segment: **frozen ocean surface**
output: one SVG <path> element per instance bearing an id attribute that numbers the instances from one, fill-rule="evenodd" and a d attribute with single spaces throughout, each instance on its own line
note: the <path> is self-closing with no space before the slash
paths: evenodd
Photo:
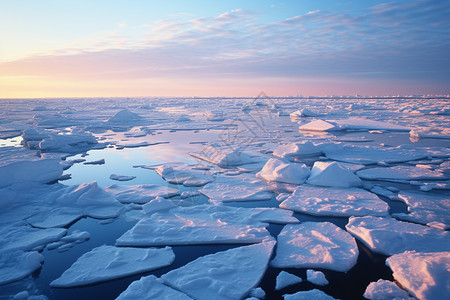
<path id="1" fill-rule="evenodd" d="M 401 97 L 383 98 L 336 97 L 332 98 L 186 98 L 0 99 L 0 299 L 35 297 L 53 299 L 242 299 L 246 298 L 287 299 L 309 299 L 313 296 L 331 299 L 379 299 L 393 297 L 415 297 L 419 299 L 448 298 L 449 259 L 450 171 L 449 99 Z"/>

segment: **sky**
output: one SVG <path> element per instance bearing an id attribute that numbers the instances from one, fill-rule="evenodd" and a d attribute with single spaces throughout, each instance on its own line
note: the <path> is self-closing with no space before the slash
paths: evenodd
<path id="1" fill-rule="evenodd" d="M 238 1 L 210 1 L 64 0 L 0 0 L 0 98 L 172 96 L 176 97 L 207 96 L 256 96 L 263 92 L 270 96 L 372 95 L 450 94 L 450 1 L 443 0 L 391 1 L 366 0 L 362 1 L 318 0 L 314 1 L 298 0 L 294 1 L 260 0 Z"/>

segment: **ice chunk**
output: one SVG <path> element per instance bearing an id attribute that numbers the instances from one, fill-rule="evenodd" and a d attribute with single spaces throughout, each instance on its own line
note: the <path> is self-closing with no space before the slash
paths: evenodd
<path id="1" fill-rule="evenodd" d="M 199 191 L 208 198 L 214 203 L 220 202 L 241 201 L 266 200 L 270 200 L 273 195 L 262 181 L 249 175 L 242 175 L 238 176 L 224 177 L 226 176 L 217 177 L 215 181 L 208 184 Z"/>
<path id="2" fill-rule="evenodd" d="M 437 179 L 445 179 L 448 177 L 439 171 L 434 171 L 427 169 L 419 167 L 413 166 L 395 166 L 393 167 L 381 167 L 373 168 L 357 171 L 357 175 L 363 179 L 376 180 L 414 180 Z"/>
<path id="3" fill-rule="evenodd" d="M 44 183 L 55 181 L 62 175 L 63 171 L 61 164 L 60 166 L 61 159 L 36 159 L 38 160 L 16 161 L 6 165 L 0 166 L 0 188 L 5 187 L 17 182 Z"/>
<path id="4" fill-rule="evenodd" d="M 392 215 L 395 217 L 404 220 L 422 224 L 427 224 L 432 222 L 436 222 L 444 224 L 444 229 L 450 228 L 450 198 L 443 196 L 434 196 L 422 193 L 414 192 L 401 192 L 398 196 L 404 203 L 408 205 L 408 213 L 397 213 Z"/>
<path id="5" fill-rule="evenodd" d="M 255 161 L 251 156 L 243 152 L 227 147 L 220 147 L 216 145 L 206 145 L 202 152 L 196 153 L 190 153 L 190 155 L 197 158 L 217 165 L 223 168 L 227 168 L 241 165 L 245 164 L 254 163 Z"/>
<path id="6" fill-rule="evenodd" d="M 293 184 L 301 184 L 305 182 L 310 173 L 309 169 L 305 164 L 291 163 L 287 161 L 280 159 L 270 158 L 259 173 L 256 174 L 257 177 L 264 179 L 268 181 L 274 181 Z"/>
<path id="7" fill-rule="evenodd" d="M 327 279 L 326 278 L 324 273 L 320 271 L 315 271 L 311 269 L 308 269 L 307 272 L 307 281 L 308 281 L 316 285 L 323 286 L 328 284 L 329 283 Z"/>
<path id="8" fill-rule="evenodd" d="M 83 255 L 68 269 L 58 278 L 49 284 L 53 287 L 71 287 L 85 285 L 114 279 L 153 270 L 159 268 L 170 265 L 175 260 L 175 255 L 170 247 L 145 249 L 139 248 L 121 248 L 105 245 L 93 249 Z"/>
<path id="9" fill-rule="evenodd" d="M 223 206 L 203 205 L 188 207 L 179 207 L 164 211 L 162 210 L 155 212 L 149 216 L 142 219 L 131 229 L 121 236 L 115 243 L 119 246 L 141 246 L 164 245 L 200 244 L 223 243 L 256 243 L 271 238 L 265 227 L 269 224 L 265 222 L 280 223 L 296 223 L 299 221 L 292 216 L 292 211 L 287 214 L 282 209 L 266 208 L 244 208 Z"/>
<path id="10" fill-rule="evenodd" d="M 317 289 L 312 289 L 314 290 L 305 291 L 301 291 L 294 294 L 289 294 L 283 295 L 284 299 L 285 300 L 336 300 L 336 299 Z"/>
<path id="11" fill-rule="evenodd" d="M 114 174 L 111 174 L 109 178 L 112 180 L 123 181 L 128 181 L 132 180 L 136 178 L 136 176 L 130 176 Z"/>
<path id="12" fill-rule="evenodd" d="M 450 237 L 448 232 L 425 226 L 401 221 L 391 218 L 383 218 L 368 216 L 366 217 L 351 217 L 346 227 L 349 232 L 360 240 L 373 251 L 379 253 L 386 255 L 391 255 L 410 250 L 414 250 L 422 252 L 429 252 L 448 251 L 450 248 Z"/>
<path id="13" fill-rule="evenodd" d="M 105 160 L 103 159 L 97 159 L 99 160 L 91 161 L 87 161 L 82 164 L 89 165 L 100 165 L 105 164 Z"/>
<path id="14" fill-rule="evenodd" d="M 356 188 L 322 187 L 316 187 L 305 185 L 297 187 L 292 195 L 283 201 L 280 205 L 281 208 L 293 210 L 297 212 L 305 213 L 313 215 L 330 216 L 364 216 L 368 215 L 381 216 L 387 216 L 389 208 L 388 204 L 380 199 L 376 195 L 362 189 Z"/>
<path id="15" fill-rule="evenodd" d="M 343 128 L 347 130 L 374 130 L 397 131 L 402 131 L 406 132 L 410 131 L 410 128 L 403 126 L 395 124 L 391 124 L 384 121 L 379 121 L 371 120 L 364 118 L 350 117 L 352 118 L 335 120 L 334 122 Z"/>
<path id="16" fill-rule="evenodd" d="M 397 147 L 396 148 L 365 146 L 333 145 L 323 148 L 324 153 L 329 159 L 358 164 L 375 164 L 381 161 L 388 163 L 395 163 L 416 160 L 425 158 L 429 155 L 424 151 L 413 148 L 409 149 Z"/>
<path id="17" fill-rule="evenodd" d="M 42 262 L 44 261 L 44 257 L 36 251 L 31 252 L 15 251 L 10 252 L 0 252 L 0 285 L 6 284 L 14 281 L 22 279 L 36 270 L 41 267 Z"/>
<path id="18" fill-rule="evenodd" d="M 363 296 L 367 299 L 374 300 L 385 300 L 392 299 L 390 300 L 399 299 L 408 299 L 412 300 L 415 298 L 410 297 L 407 292 L 398 287 L 394 282 L 381 279 L 376 282 L 371 282 L 367 287 Z"/>
<path id="19" fill-rule="evenodd" d="M 310 184 L 322 186 L 347 187 L 354 187 L 361 186 L 361 180 L 351 171 L 343 167 L 337 162 L 326 162 L 316 161 L 313 166 L 311 170 L 311 174 L 307 181 Z"/>
<path id="20" fill-rule="evenodd" d="M 292 118 L 309 117 L 316 117 L 320 115 L 306 108 L 302 108 L 304 109 L 298 110 L 290 114 L 291 119 Z"/>
<path id="21" fill-rule="evenodd" d="M 447 248 L 446 252 L 427 253 L 407 252 L 394 255 L 390 257 L 386 260 L 386 264 L 392 269 L 394 279 L 402 285 L 402 286 L 418 299 L 450 299 L 450 286 L 449 282 L 450 274 L 450 253 Z"/>
<path id="22" fill-rule="evenodd" d="M 302 282 L 302 278 L 299 277 L 293 274 L 289 273 L 285 271 L 281 271 L 277 277 L 276 279 L 276 283 L 275 290 L 279 290 L 291 285 L 293 285 Z"/>
<path id="23" fill-rule="evenodd" d="M 182 184 L 186 186 L 202 186 L 210 182 L 214 181 L 214 177 L 206 170 L 196 170 L 195 166 L 191 166 L 186 164 L 171 163 L 169 164 L 164 164 L 154 168 L 157 173 L 165 180 L 170 183 L 177 184 Z"/>
<path id="24" fill-rule="evenodd" d="M 177 207 L 172 201 L 163 198 L 158 196 L 152 200 L 142 206 L 143 210 L 148 216 L 157 211 L 164 210 L 169 210 L 169 209 Z"/>
<path id="25" fill-rule="evenodd" d="M 115 115 L 108 119 L 108 123 L 129 123 L 134 121 L 138 121 L 142 119 L 140 116 L 135 113 L 132 112 L 127 109 L 125 109 L 116 113 Z"/>
<path id="26" fill-rule="evenodd" d="M 327 222 L 304 222 L 306 223 L 291 225 L 286 225 L 278 236 L 278 243 L 276 255 L 270 265 L 281 268 L 287 267 L 304 268 L 310 267 L 327 269 L 344 272 L 350 270 L 356 263 L 359 252 L 355 240 L 350 234 L 331 223 Z"/>
<path id="27" fill-rule="evenodd" d="M 260 287 L 256 288 L 254 288 L 250 290 L 250 296 L 255 298 L 258 299 L 264 299 L 266 295 L 264 290 Z"/>
<path id="28" fill-rule="evenodd" d="M 275 156 L 283 158 L 295 156 L 311 156 L 318 155 L 322 153 L 321 147 L 320 145 L 316 145 L 309 141 L 306 141 L 298 143 L 292 143 L 285 145 L 281 145 L 274 149 L 273 154 Z"/>
<path id="29" fill-rule="evenodd" d="M 161 279 L 158 278 L 153 275 L 142 277 L 138 280 L 131 283 L 125 291 L 120 294 L 116 300 L 137 300 L 135 299 L 144 300 L 193 300 L 189 296 L 174 289 L 168 286 L 163 284 Z"/>
<path id="30" fill-rule="evenodd" d="M 207 299 L 207 300 L 214 299 L 219 300 L 224 299 L 241 299 L 248 294 L 250 290 L 258 285 L 266 270 L 268 262 L 271 256 L 275 241 L 268 241 L 258 244 L 234 248 L 229 250 L 208 255 L 199 258 L 180 268 L 171 271 L 161 277 L 166 283 L 180 291 L 181 291 L 198 300 Z"/>
<path id="31" fill-rule="evenodd" d="M 179 195 L 179 190 L 165 186 L 161 186 L 148 184 L 144 184 L 142 185 L 112 185 L 105 188 L 105 191 L 112 194 L 122 203 L 132 203 L 143 204 L 148 202 L 158 197 L 162 197 L 167 198 Z"/>
<path id="32" fill-rule="evenodd" d="M 79 209 L 67 207 L 58 208 L 42 211 L 34 215 L 27 219 L 27 222 L 34 227 L 41 228 L 64 227 L 74 222 L 82 217 L 83 215 L 82 211 Z"/>
<path id="33" fill-rule="evenodd" d="M 301 131 L 334 131 L 341 130 L 336 124 L 318 119 L 308 123 L 300 126 L 299 129 Z"/>

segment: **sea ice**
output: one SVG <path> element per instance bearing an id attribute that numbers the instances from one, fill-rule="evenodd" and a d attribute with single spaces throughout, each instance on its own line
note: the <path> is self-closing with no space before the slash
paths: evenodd
<path id="1" fill-rule="evenodd" d="M 214 144 L 205 146 L 201 152 L 197 153 L 190 153 L 190 155 L 194 157 L 217 165 L 223 168 L 228 168 L 245 164 L 254 163 L 255 161 L 251 156 L 246 153 L 233 149 L 229 147 L 221 147 Z"/>
<path id="2" fill-rule="evenodd" d="M 314 215 L 327 216 L 344 216 L 342 217 L 371 215 L 378 216 L 384 216 L 388 215 L 389 205 L 380 199 L 374 194 L 362 189 L 356 188 L 324 187 L 317 187 L 306 185 L 302 185 L 297 188 L 292 195 L 283 201 L 280 205 L 281 208 L 292 210 L 298 212 Z"/>
<path id="3" fill-rule="evenodd" d="M 191 186 L 195 187 L 202 186 L 210 182 L 214 181 L 214 177 L 206 170 L 196 170 L 195 167 L 187 164 L 170 163 L 168 164 L 164 164 L 154 168 L 155 171 L 165 180 L 170 183 L 177 184 L 182 184 L 185 186 Z"/>
<path id="4" fill-rule="evenodd" d="M 422 193 L 414 192 L 401 192 L 398 196 L 408 207 L 408 213 L 396 213 L 392 215 L 395 217 L 404 220 L 426 225 L 427 223 L 436 222 L 444 224 L 444 229 L 450 228 L 450 198 L 445 196 L 434 196 Z"/>
<path id="5" fill-rule="evenodd" d="M 117 174 L 111 174 L 109 178 L 112 180 L 123 181 L 128 181 L 132 180 L 136 178 L 136 176 L 119 175 Z"/>
<path id="6" fill-rule="evenodd" d="M 267 241 L 262 243 L 246 246 L 239 247 L 201 257 L 180 268 L 171 271 L 161 277 L 164 282 L 180 291 L 185 293 L 194 298 L 199 300 L 206 299 L 208 300 L 213 299 L 219 300 L 224 299 L 241 299 L 247 295 L 251 289 L 257 286 L 262 278 L 267 268 L 268 262 L 271 256 L 275 241 Z"/>
<path id="7" fill-rule="evenodd" d="M 107 122 L 112 124 L 121 123 L 128 123 L 138 121 L 142 119 L 142 117 L 141 117 L 135 113 L 132 112 L 127 109 L 125 109 L 118 112 L 113 116 L 110 118 L 109 118 Z"/>
<path id="8" fill-rule="evenodd" d="M 258 177 L 264 179 L 268 181 L 274 181 L 292 184 L 301 184 L 305 182 L 307 178 L 310 174 L 309 168 L 304 164 L 292 163 L 285 160 L 272 158 L 267 161 L 262 170 L 255 175 Z"/>
<path id="9" fill-rule="evenodd" d="M 336 300 L 336 299 L 317 289 L 312 289 L 314 290 L 304 291 L 300 291 L 294 294 L 289 294 L 283 295 L 284 299 L 285 300 Z"/>
<path id="10" fill-rule="evenodd" d="M 179 207 L 168 210 L 160 210 L 142 219 L 131 229 L 118 238 L 116 242 L 117 246 L 145 246 L 168 245 L 199 244 L 224 243 L 257 243 L 266 239 L 271 239 L 270 235 L 266 229 L 267 222 L 284 224 L 287 223 L 296 223 L 300 222 L 296 218 L 292 217 L 292 211 L 286 214 L 284 210 L 272 208 L 244 208 L 223 206 L 205 205 L 187 207 Z"/>
<path id="11" fill-rule="evenodd" d="M 318 155 L 322 153 L 321 147 L 323 146 L 314 144 L 310 141 L 306 141 L 298 143 L 292 143 L 284 145 L 281 145 L 275 148 L 273 152 L 273 155 L 281 158 L 285 158 L 295 156 L 313 156 Z"/>
<path id="12" fill-rule="evenodd" d="M 393 300 L 397 299 L 399 300 L 403 299 L 408 300 L 412 300 L 415 298 L 410 297 L 407 292 L 399 287 L 394 282 L 381 279 L 376 282 L 371 282 L 367 287 L 363 296 L 367 299 L 374 300 Z"/>
<path id="13" fill-rule="evenodd" d="M 422 252 L 431 252 L 448 251 L 450 248 L 450 238 L 448 232 L 422 225 L 399 221 L 390 217 L 384 218 L 368 216 L 366 217 L 351 217 L 345 228 L 373 251 L 379 253 L 386 255 L 391 255 L 410 250 L 414 250 Z"/>
<path id="14" fill-rule="evenodd" d="M 271 266 L 280 268 L 291 267 L 298 268 L 321 268 L 344 272 L 350 270 L 356 263 L 359 252 L 355 240 L 350 234 L 331 223 L 327 222 L 307 222 L 299 224 L 291 225 L 286 225 L 278 236 L 278 244 L 275 258 L 271 261 Z"/>
<path id="15" fill-rule="evenodd" d="M 241 201 L 266 200 L 270 200 L 273 195 L 268 189 L 266 185 L 261 180 L 257 179 L 250 175 L 241 175 L 239 176 L 218 176 L 215 181 L 204 186 L 200 191 L 202 194 L 209 198 L 211 202 L 216 203 L 220 202 Z"/>
<path id="16" fill-rule="evenodd" d="M 308 281 L 316 285 L 323 286 L 329 284 L 328 280 L 326 278 L 324 273 L 320 271 L 315 271 L 311 269 L 308 269 L 306 275 L 307 273 L 307 281 Z"/>
<path id="17" fill-rule="evenodd" d="M 300 126 L 299 129 L 301 131 L 319 131 L 323 132 L 328 131 L 333 131 L 342 130 L 336 124 L 318 119 L 308 123 Z"/>
<path id="18" fill-rule="evenodd" d="M 161 186 L 149 184 L 137 185 L 114 185 L 105 187 L 105 191 L 115 196 L 116 199 L 122 203 L 131 203 L 144 204 L 158 197 L 162 197 L 167 198 L 175 196 L 180 194 L 179 190 L 165 186 Z"/>
<path id="19" fill-rule="evenodd" d="M 44 211 L 40 211 L 32 216 L 26 219 L 27 222 L 34 227 L 40 228 L 64 227 L 70 224 L 83 217 L 83 213 L 80 209 L 67 207 L 58 207 L 60 208 L 49 209 Z"/>
<path id="20" fill-rule="evenodd" d="M 402 131 L 406 132 L 410 131 L 410 128 L 403 126 L 395 124 L 391 124 L 384 121 L 380 121 L 370 120 L 365 118 L 351 117 L 352 118 L 335 120 L 333 121 L 337 124 L 342 128 L 346 130 L 374 130 L 397 131 Z"/>
<path id="21" fill-rule="evenodd" d="M 363 179 L 376 180 L 415 180 L 438 179 L 444 179 L 449 178 L 441 172 L 414 166 L 395 166 L 393 167 L 381 167 L 373 168 L 357 171 L 357 175 Z"/>
<path id="22" fill-rule="evenodd" d="M 306 108 L 302 108 L 304 109 L 298 110 L 290 114 L 291 119 L 292 118 L 309 117 L 316 117 L 320 115 Z"/>
<path id="23" fill-rule="evenodd" d="M 316 161 L 313 166 L 311 170 L 311 174 L 307 181 L 310 184 L 322 186 L 347 187 L 357 187 L 362 185 L 361 180 L 351 171 L 343 167 L 337 162 L 326 162 Z"/>
<path id="24" fill-rule="evenodd" d="M 137 300 L 135 299 L 144 300 L 193 300 L 189 296 L 174 289 L 164 284 L 163 285 L 163 280 L 158 278 L 153 275 L 142 277 L 138 280 L 131 283 L 126 290 L 119 295 L 115 300 Z"/>
<path id="25" fill-rule="evenodd" d="M 44 257 L 39 253 L 35 251 L 31 252 L 25 252 L 18 250 L 19 251 L 4 252 L 0 252 L 0 285 L 6 284 L 15 281 L 22 279 L 36 270 L 41 267 L 42 262 L 44 261 Z"/>
<path id="26" fill-rule="evenodd" d="M 418 299 L 450 299 L 450 254 L 448 246 L 446 252 L 420 253 L 407 251 L 403 253 L 397 254 L 387 258 L 386 263 L 392 270 L 394 279 L 398 282 L 407 290 Z"/>
<path id="27" fill-rule="evenodd" d="M 276 279 L 276 283 L 275 290 L 279 290 L 291 285 L 293 285 L 302 282 L 302 278 L 299 277 L 293 274 L 289 273 L 285 271 L 281 271 L 277 277 Z"/>
<path id="28" fill-rule="evenodd" d="M 71 287 L 85 285 L 114 279 L 153 270 L 159 268 L 170 265 L 175 260 L 175 255 L 170 247 L 145 249 L 141 248 L 122 248 L 104 245 L 96 248 L 84 254 L 68 269 L 58 278 L 49 284 L 53 287 Z"/>
<path id="29" fill-rule="evenodd" d="M 105 164 L 105 159 L 97 159 L 99 160 L 91 161 L 87 161 L 82 164 L 89 165 L 100 165 Z"/>

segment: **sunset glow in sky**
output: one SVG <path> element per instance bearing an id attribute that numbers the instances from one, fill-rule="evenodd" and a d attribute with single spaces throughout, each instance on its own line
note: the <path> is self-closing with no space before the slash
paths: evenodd
<path id="1" fill-rule="evenodd" d="M 263 91 L 269 95 L 347 95 L 450 94 L 450 1 L 333 1 L 278 1 L 274 0 L 228 1 L 166 1 L 70 0 L 12 1 L 0 0 L 0 98 L 28 97 L 173 96 L 255 96 Z"/>

